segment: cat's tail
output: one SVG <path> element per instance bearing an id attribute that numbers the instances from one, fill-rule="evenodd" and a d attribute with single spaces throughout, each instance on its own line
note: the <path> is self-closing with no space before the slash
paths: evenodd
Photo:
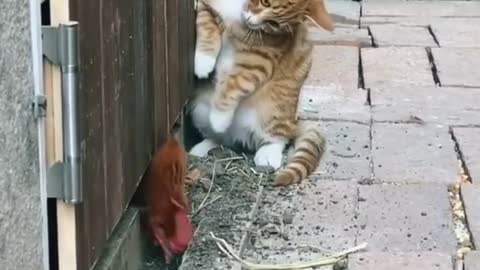
<path id="1" fill-rule="evenodd" d="M 294 143 L 294 150 L 285 167 L 281 170 L 280 170 L 276 176 L 274 184 L 277 186 L 285 186 L 301 182 L 304 179 L 310 175 L 317 168 L 326 148 L 326 141 L 324 137 L 321 133 L 319 127 L 315 125 L 310 125 L 302 127 Z"/>

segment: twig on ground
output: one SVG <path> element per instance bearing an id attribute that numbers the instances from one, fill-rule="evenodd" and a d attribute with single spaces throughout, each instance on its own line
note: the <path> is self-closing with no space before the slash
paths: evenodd
<path id="1" fill-rule="evenodd" d="M 196 212 L 198 212 L 198 210 L 203 208 L 205 204 L 211 193 L 212 187 L 213 189 L 215 179 L 216 171 L 216 162 L 215 160 L 213 167 L 212 175 L 209 189 L 208 190 L 206 197 L 203 199 Z"/>
<path id="2" fill-rule="evenodd" d="M 229 171 L 228 170 L 233 161 L 231 160 L 226 164 L 225 169 L 225 171 Z"/>
<path id="3" fill-rule="evenodd" d="M 300 245 L 299 247 L 311 249 L 319 252 L 325 252 L 330 254 L 334 254 L 335 252 L 329 249 L 328 249 L 321 247 L 313 245 L 306 244 L 304 245 Z"/>
<path id="4" fill-rule="evenodd" d="M 285 226 L 283 220 L 283 215 L 278 217 L 280 224 L 280 234 L 283 235 L 284 235 L 285 231 Z"/>
<path id="5" fill-rule="evenodd" d="M 232 161 L 241 160 L 245 158 L 241 156 L 234 156 L 236 157 L 225 158 L 217 160 L 216 162 L 221 163 L 219 162 Z"/>
<path id="6" fill-rule="evenodd" d="M 230 172 L 238 169 L 238 167 L 236 166 L 234 166 L 228 169 L 229 170 L 226 169 L 227 172 Z"/>
<path id="7" fill-rule="evenodd" d="M 264 187 L 260 186 L 256 196 L 255 203 L 252 208 L 250 213 L 249 214 L 249 220 L 245 227 L 246 230 L 244 235 L 242 237 L 240 245 L 239 254 L 241 255 L 243 252 L 247 242 L 249 238 L 250 233 L 249 232 L 252 227 L 259 209 L 261 201 L 262 196 L 263 198 Z"/>
<path id="8" fill-rule="evenodd" d="M 232 258 L 238 262 L 244 267 L 251 270 L 292 270 L 303 269 L 321 266 L 330 265 L 334 265 L 339 261 L 343 259 L 348 255 L 364 249 L 366 248 L 367 244 L 363 244 L 353 248 L 333 255 L 328 257 L 322 257 L 316 260 L 309 262 L 305 263 L 287 264 L 271 265 L 267 264 L 260 264 L 252 263 L 242 259 L 235 252 L 230 244 L 229 244 L 223 239 L 217 237 L 210 231 L 210 236 L 216 243 L 219 248 L 224 254 L 230 258 Z"/>
<path id="9" fill-rule="evenodd" d="M 202 205 L 197 208 L 197 210 L 192 214 L 192 218 L 196 216 L 200 211 L 211 204 L 212 204 L 223 197 L 224 196 L 220 195 L 218 196 L 206 203 L 202 206 Z"/>
<path id="10" fill-rule="evenodd" d="M 249 175 L 244 171 L 242 169 L 238 169 L 238 171 L 239 171 L 248 178 L 244 179 L 253 184 L 255 184 L 252 180 L 250 176 L 251 175 Z"/>

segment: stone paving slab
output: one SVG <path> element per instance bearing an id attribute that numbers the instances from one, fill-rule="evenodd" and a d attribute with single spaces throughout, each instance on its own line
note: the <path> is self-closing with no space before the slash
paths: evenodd
<path id="1" fill-rule="evenodd" d="M 480 47 L 480 19 L 472 19 L 461 23 L 457 23 L 447 20 L 437 21 L 431 24 L 431 28 L 439 43 L 441 47 Z"/>
<path id="2" fill-rule="evenodd" d="M 410 253 L 396 254 L 376 252 L 370 252 L 372 253 L 355 254 L 350 257 L 348 270 L 449 270 L 453 269 L 452 259 L 448 254 L 434 253 Z"/>
<path id="3" fill-rule="evenodd" d="M 469 184 L 463 184 L 461 188 L 461 193 L 464 204 L 467 219 L 469 228 L 472 235 L 473 241 L 475 247 L 480 247 L 480 210 L 479 212 L 480 206 L 480 185 L 476 184 L 477 185 Z"/>
<path id="4" fill-rule="evenodd" d="M 454 142 L 450 138 L 449 130 L 447 126 L 404 124 L 374 123 L 372 130 L 372 144 L 373 168 L 376 182 L 413 183 L 424 183 L 453 184 L 457 182 L 459 178 L 458 169 L 458 161 L 456 157 Z"/>
<path id="5" fill-rule="evenodd" d="M 432 52 L 438 73 L 439 79 L 442 86 L 477 87 L 480 87 L 480 63 L 480 48 L 433 48 Z"/>
<path id="6" fill-rule="evenodd" d="M 369 28 L 371 33 L 373 37 L 374 44 L 379 47 L 392 46 L 405 46 L 428 47 L 439 47 L 430 33 L 428 29 L 424 27 L 415 27 L 395 25 L 371 25 Z"/>
<path id="7" fill-rule="evenodd" d="M 367 96 L 368 92 L 366 90 L 354 88 L 354 89 L 341 88 L 334 84 L 324 87 L 304 86 L 301 92 L 298 107 L 298 115 L 299 119 L 329 119 L 357 121 L 364 123 L 369 123 L 371 118 L 370 109 L 367 103 Z"/>
<path id="8" fill-rule="evenodd" d="M 335 22 L 336 28 L 348 27 L 349 28 L 358 28 L 360 20 L 360 3 L 353 1 L 334 0 L 325 1 L 326 8 L 333 18 Z"/>
<path id="9" fill-rule="evenodd" d="M 386 48 L 361 48 L 361 54 L 364 80 L 366 89 L 383 84 L 397 84 L 420 85 L 431 86 L 435 85 L 427 53 L 424 48 L 415 48 L 411 47 L 407 48 L 390 47 Z"/>
<path id="10" fill-rule="evenodd" d="M 428 17 L 480 17 L 480 2 L 474 1 L 436 1 L 433 3 L 430 1 L 370 1 L 366 0 L 362 2 L 362 16 L 405 16 Z"/>
<path id="11" fill-rule="evenodd" d="M 345 89 L 358 89 L 358 78 L 359 50 L 353 47 L 339 46 L 315 46 L 313 50 L 313 61 L 311 70 L 304 86 L 331 86 L 332 84 Z"/>
<path id="12" fill-rule="evenodd" d="M 471 252 L 465 256 L 465 269 L 463 270 L 479 270 L 480 268 L 480 252 L 478 251 L 473 251 L 475 252 Z"/>
<path id="13" fill-rule="evenodd" d="M 457 18 L 427 17 L 423 16 L 415 17 L 417 16 L 409 17 L 382 17 L 360 17 L 360 24 L 362 28 L 365 28 L 372 25 L 389 25 L 410 26 L 427 27 L 434 24 L 438 23 L 443 24 L 460 25 L 469 24 L 476 25 L 480 24 L 480 18 Z"/>
<path id="14" fill-rule="evenodd" d="M 480 147 L 479 143 L 480 135 L 480 128 L 470 128 L 467 127 L 463 128 L 454 128 L 453 131 L 460 148 L 470 176 L 474 184 L 480 184 Z"/>
<path id="15" fill-rule="evenodd" d="M 254 225 L 251 229 L 250 242 L 245 251 L 246 257 L 257 261 L 276 263 L 296 262 L 302 260 L 308 260 L 319 256 L 318 250 L 313 250 L 308 246 L 319 247 L 328 250 L 342 250 L 350 248 L 355 245 L 355 236 L 357 232 L 355 213 L 357 206 L 357 183 L 350 181 L 323 181 L 319 180 L 314 182 L 305 182 L 299 186 L 294 186 L 282 189 L 274 188 L 266 190 L 255 219 Z"/>
<path id="16" fill-rule="evenodd" d="M 454 234 L 447 187 L 434 184 L 416 184 L 414 185 L 372 185 L 359 187 L 359 214 L 358 219 L 359 231 L 356 243 L 368 243 L 369 251 L 378 252 L 440 252 L 453 255 L 456 247 L 456 239 Z"/>
<path id="17" fill-rule="evenodd" d="M 371 39 L 367 29 L 349 28 L 337 28 L 332 32 L 328 32 L 324 30 L 320 29 L 316 27 L 309 27 L 309 39 L 316 45 L 334 45 L 343 46 L 366 47 L 372 47 Z"/>
<path id="18" fill-rule="evenodd" d="M 321 122 L 317 124 L 322 128 L 323 133 L 327 141 L 327 149 L 322 159 L 319 167 L 311 178 L 313 179 L 332 180 L 330 179 L 343 180 L 368 181 L 371 179 L 370 156 L 370 129 L 368 125 L 361 124 L 350 122 Z"/>
<path id="19" fill-rule="evenodd" d="M 386 85 L 379 87 L 374 87 L 370 89 L 371 93 L 372 115 L 374 121 L 403 122 L 421 122 L 450 125 L 480 125 L 480 89 L 440 87 L 406 86 L 405 85 Z"/>

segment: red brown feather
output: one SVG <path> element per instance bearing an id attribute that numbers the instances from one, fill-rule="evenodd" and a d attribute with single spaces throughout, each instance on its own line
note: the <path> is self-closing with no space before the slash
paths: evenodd
<path id="1" fill-rule="evenodd" d="M 188 202 L 185 195 L 186 159 L 186 154 L 184 148 L 173 138 L 169 138 L 155 154 L 145 176 L 146 185 L 147 221 L 147 229 L 154 242 L 160 244 L 164 252 L 166 262 L 169 263 L 173 255 L 182 254 L 187 248 L 191 241 L 193 232 L 191 221 L 188 215 L 190 211 Z"/>

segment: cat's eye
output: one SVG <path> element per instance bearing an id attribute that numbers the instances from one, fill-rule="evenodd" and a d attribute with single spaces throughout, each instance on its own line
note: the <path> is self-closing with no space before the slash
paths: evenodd
<path id="1" fill-rule="evenodd" d="M 270 7 L 271 3 L 270 4 L 270 0 L 260 0 L 261 4 L 265 7 Z"/>

